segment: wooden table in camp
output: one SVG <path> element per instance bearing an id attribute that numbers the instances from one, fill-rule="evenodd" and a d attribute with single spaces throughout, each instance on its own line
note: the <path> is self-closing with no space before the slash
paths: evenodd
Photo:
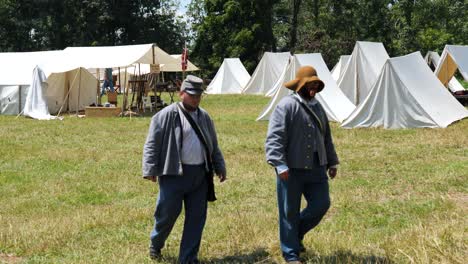
<path id="1" fill-rule="evenodd" d="M 169 95 L 171 102 L 169 103 L 173 103 L 174 101 L 174 96 L 177 91 L 178 91 L 177 87 L 172 85 L 168 82 L 159 82 L 161 83 L 156 83 L 156 91 L 157 95 L 161 98 L 162 91 L 163 92 L 167 92 Z"/>
<path id="2" fill-rule="evenodd" d="M 121 108 L 117 107 L 86 107 L 85 110 L 85 116 L 88 117 L 115 117 L 119 116 L 121 112 Z"/>

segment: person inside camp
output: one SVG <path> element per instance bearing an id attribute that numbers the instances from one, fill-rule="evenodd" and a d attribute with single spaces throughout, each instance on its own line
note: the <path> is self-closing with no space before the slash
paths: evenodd
<path id="1" fill-rule="evenodd" d="M 155 114 L 152 118 L 146 142 L 143 151 L 143 177 L 159 184 L 159 194 L 154 215 L 155 223 L 150 235 L 150 247 L 149 254 L 152 259 L 157 259 L 161 257 L 161 251 L 179 215 L 184 203 L 185 215 L 184 228 L 180 245 L 179 258 L 179 263 L 199 263 L 197 258 L 207 214 L 207 201 L 216 201 L 213 182 L 213 171 L 217 174 L 221 182 L 226 181 L 226 168 L 224 159 L 218 144 L 214 124 L 208 113 L 199 106 L 203 92 L 201 79 L 195 76 L 188 75 L 182 84 L 180 94 L 181 102 L 174 103 Z"/>
<path id="2" fill-rule="evenodd" d="M 106 68 L 104 74 L 104 81 L 101 88 L 101 96 L 103 96 L 106 92 L 107 88 L 109 88 L 110 92 L 114 92 L 113 80 L 112 73 L 112 68 Z"/>
<path id="3" fill-rule="evenodd" d="M 267 162 L 275 168 L 277 179 L 277 197 L 278 201 L 280 244 L 284 259 L 289 263 L 300 263 L 300 253 L 306 251 L 303 242 L 304 235 L 317 226 L 329 208 L 330 201 L 327 171 L 330 178 L 335 178 L 337 171 L 338 159 L 332 139 L 327 116 L 324 109 L 315 97 L 326 85 L 318 78 L 316 70 L 310 66 L 302 66 L 297 72 L 295 79 L 284 84 L 286 88 L 296 92 L 283 98 L 276 107 L 270 119 L 265 145 Z M 308 205 L 300 212 L 302 195 L 304 195 Z"/>

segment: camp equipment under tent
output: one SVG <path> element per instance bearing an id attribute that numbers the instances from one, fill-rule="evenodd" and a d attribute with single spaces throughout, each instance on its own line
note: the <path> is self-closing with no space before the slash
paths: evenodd
<path id="1" fill-rule="evenodd" d="M 341 126 L 345 128 L 368 127 L 377 127 L 382 126 L 389 129 L 429 127 L 430 128 L 444 128 L 458 120 L 468 117 L 468 112 L 443 86 L 425 62 L 419 51 L 405 56 L 388 59 L 370 92 L 367 97 L 345 121 Z"/>
<path id="2" fill-rule="evenodd" d="M 378 76 L 384 64 L 389 57 L 382 43 L 357 41 L 350 58 L 344 70 L 341 74 L 337 83 L 340 88 L 353 104 L 358 105 L 366 98 Z"/>
<path id="3" fill-rule="evenodd" d="M 127 108 L 127 101 L 129 89 L 133 92 L 132 100 L 130 104 L 130 108 L 135 107 L 144 110 L 143 101 L 146 91 L 146 87 L 150 84 L 150 89 L 156 91 L 156 85 L 159 81 L 159 74 L 161 71 L 161 66 L 168 65 L 180 65 L 180 60 L 173 57 L 154 44 L 143 44 L 139 45 L 113 46 L 85 47 L 67 47 L 64 51 L 73 64 L 79 65 L 92 71 L 98 69 L 113 68 L 119 70 L 135 64 L 152 64 L 151 74 L 143 76 L 139 75 L 134 79 L 129 81 L 129 87 L 124 87 L 124 98 L 122 108 L 124 112 Z M 119 83 L 127 84 L 127 80 L 120 80 Z M 96 94 L 98 94 L 100 88 L 96 86 Z"/>
<path id="4" fill-rule="evenodd" d="M 211 82 L 208 86 L 206 92 L 209 94 L 240 94 L 250 79 L 250 75 L 249 74 L 242 63 L 238 58 L 225 58 L 222 64 L 218 70 L 215 76 Z"/>
<path id="5" fill-rule="evenodd" d="M 297 54 L 293 56 L 286 70 L 276 83 L 274 88 L 276 91 L 269 103 L 256 120 L 267 120 L 280 100 L 292 92 L 288 89 L 284 87 L 284 83 L 295 78 L 296 71 L 301 67 L 308 65 L 314 67 L 316 70 L 319 78 L 325 83 L 325 87 L 321 92 L 316 95 L 317 100 L 321 103 L 330 121 L 342 122 L 356 107 L 351 102 L 338 87 L 320 53 L 315 53 L 311 54 Z"/>
<path id="6" fill-rule="evenodd" d="M 429 66 L 434 70 L 436 69 L 438 64 L 439 64 L 440 58 L 439 54 L 437 52 L 429 51 L 426 55 L 425 59 Z M 465 89 L 458 80 L 454 77 L 452 77 L 448 83 L 448 88 L 453 92 L 464 91 Z"/>
<path id="7" fill-rule="evenodd" d="M 269 52 L 265 52 L 262 58 L 256 68 L 249 81 L 242 92 L 242 93 L 247 94 L 252 94 L 272 96 L 274 92 L 273 89 L 274 85 L 284 72 L 289 62 L 291 54 L 288 52 L 277 53 Z"/>

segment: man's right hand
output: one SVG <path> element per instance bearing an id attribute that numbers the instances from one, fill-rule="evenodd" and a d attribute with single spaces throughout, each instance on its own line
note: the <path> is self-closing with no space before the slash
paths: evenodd
<path id="1" fill-rule="evenodd" d="M 285 171 L 280 174 L 279 175 L 280 179 L 286 181 L 288 180 L 289 174 L 289 170 L 287 170 Z"/>
<path id="2" fill-rule="evenodd" d="M 150 180 L 153 182 L 157 182 L 157 177 L 155 176 L 147 176 L 149 177 L 145 177 L 145 179 Z"/>

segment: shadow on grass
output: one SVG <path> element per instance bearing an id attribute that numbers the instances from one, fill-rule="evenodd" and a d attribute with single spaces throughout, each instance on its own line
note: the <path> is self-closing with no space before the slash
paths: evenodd
<path id="1" fill-rule="evenodd" d="M 348 251 L 341 250 L 335 252 L 331 255 L 324 256 L 316 255 L 312 253 L 308 253 L 304 254 L 304 263 L 329 263 L 333 264 L 337 263 L 354 263 L 377 264 L 393 264 L 396 263 L 386 257 L 370 255 L 357 255 L 348 250 Z"/>
<path id="2" fill-rule="evenodd" d="M 223 258 L 210 259 L 212 260 L 205 262 L 201 262 L 204 263 L 214 264 L 229 263 L 276 263 L 271 259 L 270 258 L 268 252 L 263 248 L 259 248 L 254 251 L 250 253 L 244 254 L 238 254 L 229 256 L 221 257 Z"/>
<path id="3" fill-rule="evenodd" d="M 309 263 L 338 264 L 347 263 L 352 264 L 356 263 L 369 264 L 394 264 L 395 262 L 385 257 L 369 255 L 358 255 L 348 251 L 341 250 L 333 253 L 334 254 L 323 256 L 308 252 L 302 256 L 303 263 Z M 256 264 L 268 264 L 279 263 L 274 259 L 272 258 L 264 248 L 260 248 L 250 253 L 244 254 L 239 254 L 212 259 L 208 261 L 202 259 L 201 263 L 210 264 L 237 263 Z M 166 257 L 159 261 L 163 261 L 159 263 L 178 263 L 177 258 L 171 257 Z"/>

